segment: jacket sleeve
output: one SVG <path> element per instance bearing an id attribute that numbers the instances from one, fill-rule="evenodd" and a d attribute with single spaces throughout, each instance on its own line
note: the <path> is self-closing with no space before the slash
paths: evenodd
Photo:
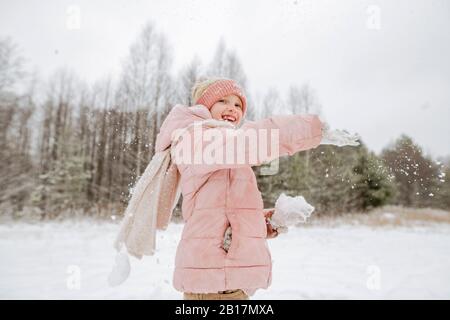
<path id="1" fill-rule="evenodd" d="M 320 144 L 322 137 L 322 123 L 317 115 L 307 114 L 299 115 L 279 115 L 257 121 L 247 121 L 238 129 L 219 127 L 198 131 L 197 136 L 191 131 L 185 132 L 182 136 L 183 143 L 175 145 L 176 155 L 184 154 L 175 160 L 181 172 L 188 167 L 196 174 L 204 174 L 221 169 L 260 165 L 265 162 L 269 162 L 281 156 L 292 155 L 300 151 L 316 148 Z M 189 156 L 185 156 L 185 150 L 189 150 Z M 230 147 L 230 141 L 233 141 L 233 148 Z M 238 141 L 246 141 L 240 145 Z"/>

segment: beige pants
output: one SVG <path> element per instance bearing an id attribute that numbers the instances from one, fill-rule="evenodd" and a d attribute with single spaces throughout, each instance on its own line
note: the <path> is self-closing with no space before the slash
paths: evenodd
<path id="1" fill-rule="evenodd" d="M 184 300 L 249 300 L 249 296 L 242 290 L 240 289 L 236 289 L 238 290 L 229 290 L 217 293 L 184 293 Z"/>

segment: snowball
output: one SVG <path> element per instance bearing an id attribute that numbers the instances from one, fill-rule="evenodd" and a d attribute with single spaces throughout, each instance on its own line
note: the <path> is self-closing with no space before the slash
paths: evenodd
<path id="1" fill-rule="evenodd" d="M 274 213 L 271 218 L 271 222 L 275 225 L 286 227 L 294 225 L 300 222 L 305 224 L 306 219 L 310 217 L 315 208 L 308 203 L 306 201 L 302 196 L 291 197 L 286 195 L 287 194 L 282 193 L 277 200 L 275 204 L 275 209 Z"/>

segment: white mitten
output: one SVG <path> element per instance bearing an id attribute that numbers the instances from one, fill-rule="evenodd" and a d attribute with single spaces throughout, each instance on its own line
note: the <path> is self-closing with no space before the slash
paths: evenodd
<path id="1" fill-rule="evenodd" d="M 128 255 L 126 252 L 118 252 L 116 255 L 115 259 L 115 263 L 112 270 L 109 275 L 108 278 L 108 282 L 110 286 L 115 286 L 119 285 L 125 281 L 128 277 L 130 273 L 130 263 Z"/>
<path id="2" fill-rule="evenodd" d="M 361 137 L 357 134 L 351 134 L 345 130 L 330 130 L 328 123 L 324 122 L 322 131 L 323 137 L 320 144 L 329 144 L 339 146 L 339 147 L 348 145 L 351 146 L 357 146 L 361 144 L 357 140 Z"/>

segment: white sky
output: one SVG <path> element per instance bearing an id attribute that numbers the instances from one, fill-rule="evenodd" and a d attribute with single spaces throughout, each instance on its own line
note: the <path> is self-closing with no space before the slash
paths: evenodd
<path id="1" fill-rule="evenodd" d="M 174 50 L 175 60 L 174 70 L 189 62 L 196 53 L 203 62 L 209 62 L 221 36 L 225 39 L 227 46 L 238 53 L 247 74 L 251 93 L 263 94 L 271 87 L 278 88 L 284 96 L 290 84 L 302 85 L 307 82 L 316 90 L 324 118 L 333 127 L 359 133 L 371 149 L 378 152 L 402 133 L 410 134 L 423 148 L 426 153 L 435 156 L 450 155 L 450 130 L 448 124 L 450 117 L 450 3 L 446 0 L 399 0 L 383 1 L 343 0 L 339 1 L 271 0 L 222 1 L 208 0 L 148 0 L 73 1 L 57 0 L 0 0 L 0 36 L 10 36 L 19 46 L 28 61 L 29 71 L 36 67 L 44 78 L 60 66 L 68 66 L 90 83 L 109 74 L 117 75 L 131 43 L 135 40 L 144 24 L 151 19 L 158 29 L 166 34 Z M 81 29 L 67 29 L 70 6 L 77 6 L 81 13 Z"/>

